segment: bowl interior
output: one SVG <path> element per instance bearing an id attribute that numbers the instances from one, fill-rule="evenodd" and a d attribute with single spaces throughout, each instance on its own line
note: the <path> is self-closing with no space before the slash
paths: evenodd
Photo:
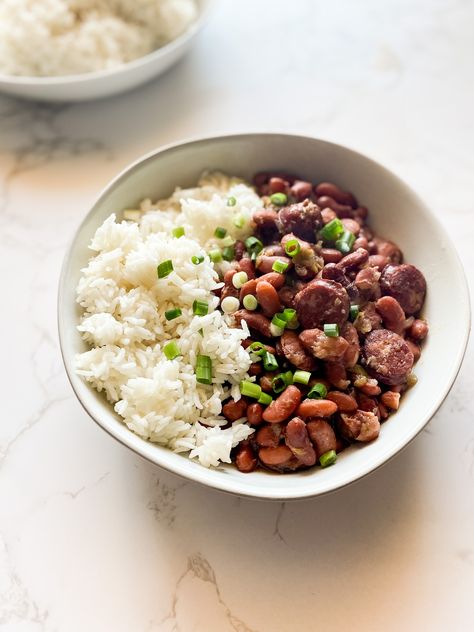
<path id="1" fill-rule="evenodd" d="M 469 299 L 462 269 L 452 244 L 439 224 L 416 195 L 394 175 L 368 158 L 341 146 L 311 138 L 273 134 L 252 134 L 201 140 L 163 149 L 137 162 L 117 178 L 103 193 L 78 230 L 64 263 L 60 285 L 59 304 L 59 322 L 62 350 L 67 371 L 76 394 L 90 415 L 108 432 L 141 455 L 175 473 L 222 490 L 250 496 L 277 499 L 301 498 L 328 492 L 355 480 L 379 466 L 405 446 L 425 425 L 444 399 L 460 368 L 469 330 Z M 175 186 L 193 186 L 204 169 L 215 169 L 250 179 L 255 172 L 263 170 L 287 170 L 316 181 L 330 180 L 354 192 L 360 201 L 369 208 L 371 226 L 380 234 L 396 242 L 403 250 L 406 260 L 420 268 L 427 278 L 428 294 L 423 313 L 430 323 L 430 334 L 424 346 L 423 354 L 415 369 L 419 383 L 405 395 L 400 410 L 383 424 L 380 437 L 374 443 L 351 447 L 339 456 L 337 466 L 283 476 L 264 472 L 242 474 L 232 467 L 208 470 L 187 458 L 142 440 L 123 425 L 106 400 L 74 373 L 74 355 L 86 349 L 75 328 L 81 314 L 75 302 L 75 290 L 80 274 L 90 255 L 87 246 L 96 229 L 110 213 L 134 206 L 145 197 L 156 199 L 170 195 Z"/>

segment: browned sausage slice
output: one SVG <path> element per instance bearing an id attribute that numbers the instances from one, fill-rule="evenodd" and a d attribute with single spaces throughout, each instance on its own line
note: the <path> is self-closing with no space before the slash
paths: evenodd
<path id="1" fill-rule="evenodd" d="M 322 360 L 332 361 L 334 362 L 343 360 L 347 351 L 349 348 L 349 344 L 347 340 L 341 336 L 333 337 L 326 336 L 322 330 L 316 328 L 302 331 L 299 338 L 305 348 L 315 357 Z"/>
<path id="2" fill-rule="evenodd" d="M 398 301 L 404 311 L 408 316 L 413 315 L 420 311 L 423 305 L 426 293 L 426 281 L 422 273 L 414 266 L 410 264 L 403 264 L 401 265 L 389 265 L 383 271 L 380 282 L 383 293 L 393 297 Z"/>
<path id="3" fill-rule="evenodd" d="M 347 320 L 350 307 L 350 301 L 347 293 L 343 286 L 336 282 L 323 279 L 317 279 L 307 284 L 295 297 L 295 305 L 300 323 L 304 329 L 312 329 L 321 327 L 326 323 L 337 323 L 340 327 Z"/>
<path id="4" fill-rule="evenodd" d="M 388 330 L 381 329 L 370 332 L 365 339 L 363 350 L 366 366 L 374 377 L 384 384 L 393 385 L 403 383 L 411 370 L 414 362 L 414 357 L 412 352 L 404 339 L 397 334 Z"/>
<path id="5" fill-rule="evenodd" d="M 322 225 L 321 212 L 319 207 L 308 199 L 303 202 L 290 205 L 281 209 L 278 215 L 277 223 L 282 234 L 293 233 L 298 237 L 312 243 L 316 243 L 316 233 Z"/>
<path id="6" fill-rule="evenodd" d="M 281 336 L 280 341 L 283 353 L 287 360 L 297 368 L 306 371 L 313 371 L 316 367 L 316 360 L 307 354 L 297 334 L 293 331 L 285 330 L 284 334 Z"/>

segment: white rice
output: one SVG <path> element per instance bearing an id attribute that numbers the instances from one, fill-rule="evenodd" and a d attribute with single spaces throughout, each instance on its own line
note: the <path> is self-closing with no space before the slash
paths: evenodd
<path id="1" fill-rule="evenodd" d="M 143 56 L 173 40 L 185 31 L 197 17 L 196 0 L 0 0 L 0 74 L 35 76 L 53 76 L 77 74 L 113 68 Z"/>
<path id="2" fill-rule="evenodd" d="M 211 292 L 219 286 L 218 275 L 207 255 L 203 263 L 194 266 L 190 257 L 204 254 L 218 244 L 213 232 L 217 226 L 223 226 L 234 239 L 248 237 L 251 213 L 262 205 L 252 188 L 239 180 L 214 173 L 202 176 L 197 188 L 176 191 L 170 198 L 153 204 L 147 199 L 142 204 L 142 216 L 139 222 L 117 220 L 112 214 L 95 233 L 90 246 L 95 255 L 83 271 L 77 290 L 77 299 L 84 311 L 78 330 L 91 349 L 77 356 L 77 372 L 99 391 L 103 391 L 128 428 L 142 437 L 178 452 L 186 452 L 205 466 L 216 466 L 221 462 L 230 462 L 230 450 L 254 431 L 241 419 L 226 429 L 220 428 L 228 422 L 221 416 L 222 402 L 231 395 L 236 399 L 240 398 L 239 382 L 248 377 L 249 357 L 240 342 L 249 335 L 247 327 L 235 328 L 231 318 L 216 309 L 220 300 Z M 197 354 L 210 355 L 213 367 L 213 383 L 209 386 L 198 384 L 194 375 Z M 178 341 L 181 356 L 174 360 L 166 360 L 162 347 L 171 340 Z M 195 299 L 206 300 L 211 308 L 204 317 L 193 316 L 192 305 Z M 157 264 L 168 259 L 172 259 L 173 271 L 164 279 L 157 279 Z M 174 307 L 182 308 L 182 316 L 170 321 L 165 320 L 164 312 Z M 184 226 L 185 236 L 173 239 L 171 232 L 177 226 Z M 232 219 L 238 215 L 246 219 L 244 228 L 236 229 Z M 224 262 L 218 266 L 223 273 L 231 264 Z M 231 195 L 236 201 L 235 207 L 226 204 Z"/>

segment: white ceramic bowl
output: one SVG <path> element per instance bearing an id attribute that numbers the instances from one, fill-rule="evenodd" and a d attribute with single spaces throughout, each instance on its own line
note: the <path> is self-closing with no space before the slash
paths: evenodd
<path id="1" fill-rule="evenodd" d="M 75 393 L 90 416 L 111 435 L 153 463 L 184 477 L 224 491 L 252 497 L 285 500 L 315 496 L 345 486 L 379 467 L 409 443 L 429 421 L 448 393 L 458 373 L 468 339 L 470 317 L 468 292 L 462 268 L 454 247 L 439 223 L 413 191 L 392 173 L 372 160 L 345 147 L 311 138 L 278 134 L 249 134 L 199 140 L 163 148 L 139 160 L 119 175 L 103 192 L 79 228 L 64 261 L 59 290 L 59 327 L 61 346 L 67 372 Z M 255 172 L 266 170 L 290 171 L 314 181 L 332 181 L 353 192 L 369 208 L 371 224 L 380 235 L 389 237 L 402 247 L 407 261 L 419 267 L 427 278 L 428 292 L 424 313 L 430 324 L 430 333 L 416 368 L 419 383 L 404 396 L 400 410 L 384 423 L 379 439 L 369 444 L 352 446 L 341 454 L 336 465 L 326 469 L 315 468 L 304 472 L 282 475 L 258 471 L 245 475 L 232 466 L 207 469 L 183 456 L 142 440 L 123 425 L 106 400 L 74 373 L 74 355 L 86 348 L 75 328 L 81 315 L 74 298 L 81 267 L 85 266 L 90 255 L 87 246 L 96 229 L 110 213 L 134 206 L 145 197 L 156 199 L 168 196 L 177 185 L 186 187 L 194 185 L 202 171 L 211 168 L 250 179 Z"/>
<path id="2" fill-rule="evenodd" d="M 180 36 L 168 44 L 145 56 L 111 70 L 107 70 L 74 75 L 51 77 L 25 77 L 0 74 L 0 91 L 14 96 L 33 100 L 51 102 L 77 102 L 107 97 L 130 90 L 160 75 L 179 60 L 188 51 L 201 28 L 205 22 L 214 0 L 198 0 L 199 15 L 197 20 Z"/>

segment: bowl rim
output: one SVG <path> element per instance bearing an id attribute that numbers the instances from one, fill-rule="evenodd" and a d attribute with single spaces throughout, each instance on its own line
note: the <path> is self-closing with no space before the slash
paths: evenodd
<path id="1" fill-rule="evenodd" d="M 205 24 L 216 0 L 206 0 L 205 6 L 198 7 L 199 15 L 186 30 L 173 40 L 147 54 L 113 68 L 75 74 L 46 76 L 12 75 L 0 73 L 0 85 L 9 85 L 21 87 L 60 86 L 78 85 L 99 80 L 118 76 L 145 66 L 178 49 L 194 37 Z"/>
<path id="2" fill-rule="evenodd" d="M 462 307 L 461 317 L 464 324 L 464 332 L 453 366 L 451 377 L 421 417 L 421 420 L 407 439 L 395 441 L 387 454 L 381 454 L 365 467 L 350 476 L 341 484 L 329 482 L 324 490 L 278 495 L 270 488 L 268 495 L 264 492 L 254 493 L 239 488 L 235 481 L 220 477 L 211 480 L 207 479 L 208 468 L 197 469 L 192 478 L 181 471 L 179 466 L 161 459 L 159 450 L 155 452 L 157 458 L 152 458 L 142 446 L 154 445 L 142 438 L 142 443 L 135 445 L 120 436 L 103 422 L 100 415 L 96 415 L 82 399 L 74 384 L 82 379 L 76 374 L 72 363 L 66 356 L 62 314 L 63 296 L 66 283 L 66 272 L 74 244 L 84 225 L 102 203 L 118 185 L 146 163 L 153 160 L 159 155 L 184 146 L 200 145 L 212 142 L 265 138 L 290 138 L 297 141 L 315 141 L 351 154 L 366 161 L 396 180 L 398 184 L 408 189 L 410 193 L 427 214 L 434 225 L 441 231 L 445 231 L 440 221 L 419 196 L 408 184 L 392 171 L 371 157 L 348 146 L 317 137 L 307 135 L 276 132 L 250 132 L 246 133 L 220 134 L 215 136 L 191 137 L 163 145 L 141 156 L 122 169 L 100 192 L 81 222 L 75 229 L 64 254 L 59 280 L 57 302 L 57 320 L 60 349 L 67 376 L 76 397 L 83 408 L 94 421 L 111 436 L 123 445 L 151 463 L 189 482 L 197 482 L 213 489 L 234 495 L 255 499 L 283 502 L 308 499 L 328 494 L 344 488 L 354 483 L 379 469 L 391 460 L 413 441 L 426 426 L 442 405 L 453 386 L 459 373 L 465 354 L 470 334 L 471 322 L 470 293 L 463 266 L 457 251 L 449 235 L 445 234 L 446 242 L 450 245 L 464 301 Z M 137 436 L 130 430 L 131 439 Z"/>

